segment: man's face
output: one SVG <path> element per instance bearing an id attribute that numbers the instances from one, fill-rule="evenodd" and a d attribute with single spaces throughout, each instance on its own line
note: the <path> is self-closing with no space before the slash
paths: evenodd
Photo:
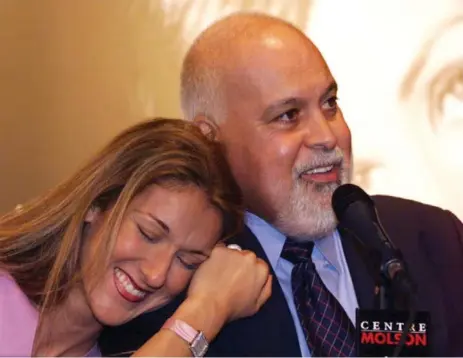
<path id="1" fill-rule="evenodd" d="M 353 2 L 336 2 L 336 12 L 332 10 L 333 1 L 314 1 L 307 32 L 320 48 L 342 86 L 341 96 L 344 112 L 355 138 L 354 146 L 356 157 L 357 182 L 373 193 L 381 193 L 402 196 L 449 208 L 463 218 L 463 110 L 463 3 L 459 0 L 429 1 L 424 2 L 420 0 L 371 2 L 367 0 L 357 0 Z"/>
<path id="2" fill-rule="evenodd" d="M 224 145 L 234 174 L 243 191 L 250 211 L 266 219 L 287 235 L 304 240 L 311 240 L 321 237 L 335 228 L 336 222 L 331 206 L 331 195 L 341 183 L 348 183 L 351 164 L 351 142 L 349 130 L 337 105 L 337 88 L 334 79 L 320 54 L 308 40 L 291 29 L 275 29 L 246 43 L 241 44 L 228 63 L 234 65 L 229 70 L 225 79 L 226 117 L 219 125 L 219 136 Z"/>

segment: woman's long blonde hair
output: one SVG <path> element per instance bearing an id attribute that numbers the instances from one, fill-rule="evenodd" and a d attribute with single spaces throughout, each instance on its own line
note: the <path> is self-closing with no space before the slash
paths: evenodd
<path id="1" fill-rule="evenodd" d="M 231 235 L 242 225 L 242 197 L 239 189 L 233 179 L 219 144 L 209 140 L 191 123 L 175 119 L 157 118 L 131 127 L 116 137 L 80 170 L 68 180 L 45 195 L 26 204 L 19 210 L 12 211 L 0 218 L 0 269 L 7 271 L 16 281 L 25 294 L 43 311 L 60 303 L 67 295 L 73 283 L 78 281 L 80 273 L 79 261 L 85 215 L 94 206 L 104 211 L 111 203 L 112 209 L 99 248 L 92 262 L 92 270 L 102 269 L 102 265 L 108 262 L 122 218 L 129 203 L 135 195 L 151 184 L 165 184 L 194 185 L 204 190 L 213 205 L 224 214 L 223 237 Z"/>

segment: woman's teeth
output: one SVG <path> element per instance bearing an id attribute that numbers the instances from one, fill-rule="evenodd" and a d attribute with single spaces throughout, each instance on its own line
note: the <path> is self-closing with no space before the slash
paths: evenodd
<path id="1" fill-rule="evenodd" d="M 117 268 L 115 268 L 115 272 L 117 280 L 119 281 L 126 291 L 133 295 L 137 297 L 144 298 L 147 294 L 148 293 L 139 290 L 133 286 L 129 277 L 121 270 Z"/>

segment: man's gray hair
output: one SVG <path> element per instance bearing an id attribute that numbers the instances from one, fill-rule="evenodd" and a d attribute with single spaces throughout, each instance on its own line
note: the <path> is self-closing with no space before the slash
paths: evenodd
<path id="1" fill-rule="evenodd" d="M 226 114 L 225 87 L 222 83 L 226 82 L 225 76 L 234 65 L 230 56 L 231 47 L 248 38 L 252 38 L 260 31 L 272 25 L 282 25 L 300 32 L 296 27 L 285 20 L 261 13 L 251 12 L 238 12 L 220 19 L 201 33 L 190 47 L 183 62 L 181 73 L 181 106 L 185 119 L 192 120 L 199 115 L 203 115 L 214 121 L 219 122 L 224 121 Z"/>
<path id="2" fill-rule="evenodd" d="M 194 44 L 187 54 L 183 62 L 181 74 L 181 105 L 184 116 L 186 120 L 192 120 L 199 115 L 203 115 L 212 120 L 217 121 L 223 118 L 225 104 L 222 98 L 220 82 L 221 76 L 217 67 L 200 58 L 203 54 L 197 52 Z"/>

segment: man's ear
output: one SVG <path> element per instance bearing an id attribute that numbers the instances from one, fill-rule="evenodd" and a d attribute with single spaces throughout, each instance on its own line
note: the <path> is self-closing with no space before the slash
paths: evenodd
<path id="1" fill-rule="evenodd" d="M 101 212 L 101 210 L 100 208 L 96 206 L 93 206 L 87 211 L 84 222 L 85 221 L 87 223 L 91 223 L 95 221 L 99 216 Z"/>
<path id="2" fill-rule="evenodd" d="M 205 115 L 198 115 L 193 119 L 193 123 L 198 126 L 201 131 L 205 136 L 211 140 L 216 141 L 220 140 L 219 132 L 219 128 L 215 122 L 211 119 Z"/>

